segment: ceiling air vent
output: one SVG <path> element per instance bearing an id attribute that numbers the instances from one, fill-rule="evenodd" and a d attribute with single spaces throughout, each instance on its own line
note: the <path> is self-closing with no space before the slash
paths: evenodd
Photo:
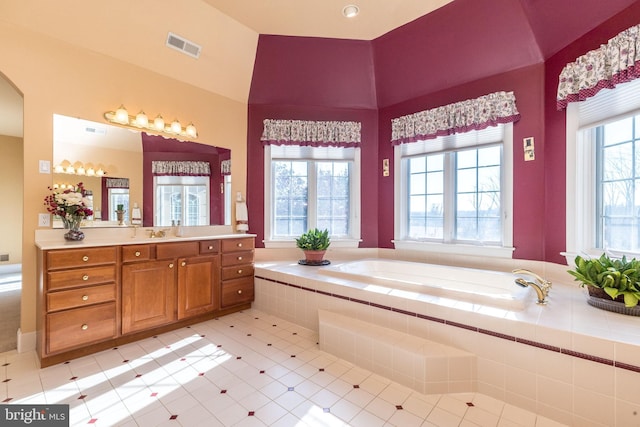
<path id="1" fill-rule="evenodd" d="M 90 133 L 100 135 L 106 135 L 107 131 L 106 132 L 106 128 L 98 127 L 86 126 L 84 130 L 85 130 L 86 133 Z"/>
<path id="2" fill-rule="evenodd" d="M 166 43 L 167 46 L 182 52 L 197 59 L 199 56 L 202 47 L 188 40 L 173 33 L 169 32 Z"/>

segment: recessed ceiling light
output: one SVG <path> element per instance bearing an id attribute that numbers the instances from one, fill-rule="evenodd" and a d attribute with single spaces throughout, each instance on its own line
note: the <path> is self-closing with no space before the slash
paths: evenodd
<path id="1" fill-rule="evenodd" d="M 355 5 L 348 5 L 343 8 L 342 12 L 344 16 L 348 18 L 352 18 L 358 15 L 359 11 L 359 7 Z"/>

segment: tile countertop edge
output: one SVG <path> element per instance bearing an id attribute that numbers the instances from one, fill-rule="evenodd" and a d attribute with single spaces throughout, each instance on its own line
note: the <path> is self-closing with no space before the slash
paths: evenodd
<path id="1" fill-rule="evenodd" d="M 35 244 L 38 249 L 43 250 L 82 248 L 122 245 L 180 242 L 206 240 L 209 239 L 227 239 L 249 237 L 256 237 L 255 234 L 224 232 L 219 233 L 213 232 L 202 232 L 192 235 L 187 232 L 185 236 L 176 236 L 170 232 L 166 237 L 149 237 L 145 234 L 153 228 L 132 230 L 131 228 L 128 229 L 113 229 L 109 234 L 99 233 L 94 235 L 93 230 L 82 230 L 85 234 L 84 240 L 78 241 L 66 241 L 64 238 L 64 229 L 58 229 L 36 230 L 35 237 Z"/>

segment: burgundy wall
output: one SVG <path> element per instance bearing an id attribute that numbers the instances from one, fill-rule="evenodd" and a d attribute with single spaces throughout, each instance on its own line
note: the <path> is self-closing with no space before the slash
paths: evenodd
<path id="1" fill-rule="evenodd" d="M 497 91 L 515 91 L 517 105 L 522 117 L 514 126 L 514 258 L 565 263 L 559 252 L 565 250 L 565 176 L 564 113 L 555 111 L 555 91 L 561 67 L 628 27 L 637 23 L 640 16 L 640 2 L 632 0 L 582 0 L 578 1 L 536 0 L 456 0 L 437 10 L 369 42 L 301 37 L 260 36 L 248 106 L 248 189 L 250 232 L 258 234 L 258 246 L 264 237 L 263 216 L 263 150 L 260 140 L 263 119 L 340 120 L 361 120 L 363 129 L 362 226 L 363 247 L 393 247 L 393 172 L 390 177 L 381 177 L 381 159 L 389 158 L 393 167 L 393 150 L 390 144 L 390 119 L 400 116 Z M 524 162 L 522 143 L 524 137 L 535 137 L 536 160 Z M 611 18 L 616 12 L 630 4 L 629 8 Z M 603 22 L 599 27 L 585 35 L 588 30 Z"/>
<path id="2" fill-rule="evenodd" d="M 596 49 L 620 32 L 640 22 L 640 1 L 634 4 L 558 52 L 547 60 L 545 64 L 545 104 L 544 113 L 546 146 L 545 144 L 545 209 L 544 213 L 545 223 L 545 260 L 560 263 L 566 262 L 559 253 L 566 250 L 565 238 L 566 232 L 566 205 L 565 201 L 566 185 L 566 120 L 565 111 L 558 111 L 556 107 L 556 98 L 558 78 L 563 67 L 568 63 L 591 50 Z"/>
<path id="3" fill-rule="evenodd" d="M 456 0 L 435 11 L 378 38 L 373 41 L 378 106 L 382 108 L 431 93 L 523 67 L 542 62 L 543 58 L 519 1 L 507 0 Z"/>
<path id="4" fill-rule="evenodd" d="M 500 74 L 414 99 L 380 110 L 380 157 L 393 159 L 393 150 L 390 143 L 391 137 L 391 119 L 415 112 L 481 96 L 495 91 L 513 91 L 516 97 L 516 104 L 522 118 L 514 124 L 514 243 L 515 249 L 514 258 L 542 260 L 543 251 L 544 219 L 542 213 L 542 205 L 544 198 L 544 128 L 542 119 L 544 67 L 539 64 Z M 379 247 L 393 247 L 390 242 L 393 237 L 393 204 L 387 202 L 393 199 L 393 177 L 383 179 L 380 190 L 379 213 Z M 525 162 L 522 141 L 526 137 L 535 137 L 536 158 L 534 161 Z"/>
<path id="5" fill-rule="evenodd" d="M 224 199 L 220 192 L 220 186 L 223 182 L 223 177 L 220 172 L 220 162 L 229 158 L 229 150 L 191 142 L 184 142 L 155 135 L 149 135 L 143 132 L 142 136 L 143 158 L 143 227 L 153 227 L 153 210 L 154 202 L 153 177 L 151 165 L 152 161 L 160 160 L 169 161 L 205 161 L 210 163 L 211 174 L 210 179 L 210 224 L 224 224 Z"/>

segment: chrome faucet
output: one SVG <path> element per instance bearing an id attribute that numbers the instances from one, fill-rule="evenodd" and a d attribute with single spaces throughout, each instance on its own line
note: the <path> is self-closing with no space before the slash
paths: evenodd
<path id="1" fill-rule="evenodd" d="M 532 272 L 528 270 L 524 269 L 516 269 L 512 271 L 515 274 L 523 274 L 533 276 L 535 279 L 536 283 L 526 280 L 522 278 L 516 278 L 515 281 L 516 284 L 522 287 L 526 287 L 530 286 L 534 289 L 537 295 L 537 304 L 543 305 L 547 303 L 546 299 L 553 283 Z"/>

